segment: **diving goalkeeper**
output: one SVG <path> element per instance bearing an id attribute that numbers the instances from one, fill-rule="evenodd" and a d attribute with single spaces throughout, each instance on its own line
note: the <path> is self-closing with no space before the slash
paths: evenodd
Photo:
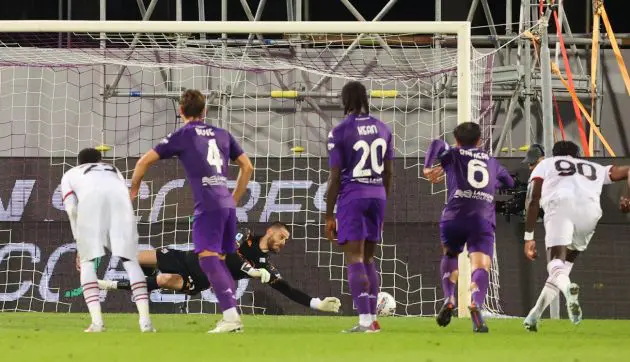
<path id="1" fill-rule="evenodd" d="M 226 255 L 225 261 L 228 269 L 234 280 L 249 278 L 258 279 L 284 295 L 295 302 L 318 311 L 338 313 L 341 303 L 337 297 L 314 298 L 291 286 L 280 274 L 270 261 L 270 253 L 277 253 L 282 249 L 289 238 L 290 234 L 285 224 L 278 222 L 273 222 L 267 229 L 263 236 L 253 236 L 249 230 L 242 230 L 235 237 L 238 248 L 236 253 Z M 149 291 L 157 289 L 168 289 L 177 291 L 190 295 L 196 295 L 202 291 L 210 288 L 210 283 L 200 267 L 197 255 L 192 251 L 184 251 L 166 248 L 142 251 L 138 255 L 138 260 L 147 277 L 147 286 Z M 106 290 L 130 290 L 131 286 L 129 280 L 99 280 L 99 288 Z"/>

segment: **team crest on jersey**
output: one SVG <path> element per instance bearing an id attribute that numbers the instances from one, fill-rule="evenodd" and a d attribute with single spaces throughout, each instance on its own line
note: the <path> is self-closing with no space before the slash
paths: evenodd
<path id="1" fill-rule="evenodd" d="M 164 254 L 166 254 L 170 251 L 166 248 L 161 248 L 161 252 Z"/>
<path id="2" fill-rule="evenodd" d="M 266 263 L 266 259 L 265 257 L 261 257 L 260 259 L 259 257 L 259 262 L 262 263 Z"/>
<path id="3" fill-rule="evenodd" d="M 333 144 L 335 143 L 329 143 L 328 142 L 327 147 L 329 151 L 333 149 L 335 145 Z"/>

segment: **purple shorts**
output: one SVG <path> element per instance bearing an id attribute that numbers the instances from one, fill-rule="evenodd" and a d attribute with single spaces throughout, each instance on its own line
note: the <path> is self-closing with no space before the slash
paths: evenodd
<path id="1" fill-rule="evenodd" d="M 236 210 L 232 208 L 221 208 L 195 215 L 192 227 L 192 237 L 195 253 L 199 253 L 205 250 L 223 254 L 234 253 L 237 248 L 235 238 L 237 231 L 237 223 Z"/>
<path id="2" fill-rule="evenodd" d="M 349 241 L 364 241 L 379 242 L 381 239 L 381 235 L 386 205 L 386 201 L 381 199 L 368 198 L 350 200 L 342 206 L 338 206 L 336 215 L 337 221 L 338 244 L 342 245 Z"/>
<path id="3" fill-rule="evenodd" d="M 461 253 L 466 245 L 468 253 L 477 252 L 481 252 L 491 257 L 493 256 L 495 236 L 495 227 L 487 220 L 475 218 L 462 219 L 445 221 L 440 222 L 440 232 L 443 245 L 448 248 L 450 252 Z"/>

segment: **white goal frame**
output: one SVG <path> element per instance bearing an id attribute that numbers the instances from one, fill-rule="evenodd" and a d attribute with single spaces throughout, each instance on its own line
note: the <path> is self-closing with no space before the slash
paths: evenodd
<path id="1" fill-rule="evenodd" d="M 64 33 L 68 32 L 101 34 L 110 33 L 185 33 L 201 34 L 206 33 L 221 34 L 290 34 L 325 33 L 348 34 L 455 34 L 457 38 L 457 84 L 456 88 L 457 106 L 457 124 L 472 121 L 471 23 L 464 21 L 456 22 L 452 21 L 384 22 L 376 21 L 368 22 L 364 21 L 326 22 L 296 21 L 203 21 L 91 21 L 30 20 L 8 21 L 0 21 L 0 33 Z M 459 258 L 458 300 L 463 301 L 470 300 L 470 262 L 465 249 Z M 469 317 L 467 303 L 460 303 L 459 317 Z"/>
<path id="2" fill-rule="evenodd" d="M 30 20 L 8 21 L 0 21 L 0 33 L 21 32 L 42 32 L 47 33 L 70 32 L 93 33 L 225 33 L 245 34 L 328 33 L 357 34 L 363 33 L 384 34 L 457 34 L 457 124 L 471 120 L 472 95 L 471 52 L 471 23 L 466 21 L 456 22 L 436 22 L 432 21 L 408 22 L 322 22 L 272 21 L 266 22 L 258 21 L 254 22 L 246 21 L 207 21 L 203 22 L 193 21 L 77 21 L 71 20 L 67 21 L 51 20 L 38 21 Z"/>

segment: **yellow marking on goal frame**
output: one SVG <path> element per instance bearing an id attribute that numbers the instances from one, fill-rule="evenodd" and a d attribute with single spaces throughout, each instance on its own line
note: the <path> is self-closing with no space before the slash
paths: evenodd
<path id="1" fill-rule="evenodd" d="M 113 148 L 110 146 L 105 144 L 101 144 L 101 145 L 95 147 L 96 150 L 100 152 L 106 152 L 111 150 Z"/>
<path id="2" fill-rule="evenodd" d="M 370 90 L 370 96 L 374 98 L 394 98 L 398 96 L 398 91 L 396 90 Z"/>
<path id="3" fill-rule="evenodd" d="M 294 90 L 275 90 L 271 91 L 271 97 L 274 98 L 296 98 L 298 95 L 298 91 Z"/>

